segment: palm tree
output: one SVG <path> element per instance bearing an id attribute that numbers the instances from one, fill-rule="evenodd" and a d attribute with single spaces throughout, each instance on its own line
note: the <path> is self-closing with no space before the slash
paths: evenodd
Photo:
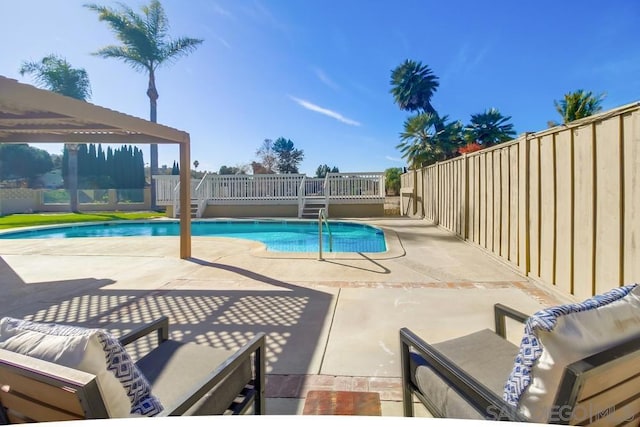
<path id="1" fill-rule="evenodd" d="M 26 61 L 22 63 L 19 71 L 21 75 L 27 74 L 32 75 L 37 85 L 57 93 L 85 101 L 90 98 L 91 94 L 90 84 L 88 74 L 85 69 L 79 68 L 73 68 L 69 62 L 65 59 L 52 54 L 45 57 L 39 62 L 33 61 Z M 70 207 L 72 212 L 78 212 L 78 204 L 77 193 L 78 181 L 77 144 L 64 144 L 69 154 L 68 169 L 68 187 L 70 195 Z"/>
<path id="2" fill-rule="evenodd" d="M 594 114 L 599 112 L 603 109 L 601 105 L 606 95 L 603 93 L 595 96 L 591 91 L 586 92 L 581 89 L 565 94 L 563 99 L 559 101 L 553 101 L 557 112 L 562 116 L 563 122 L 565 124 Z M 550 122 L 550 124 L 556 124 L 551 122 Z"/>
<path id="3" fill-rule="evenodd" d="M 106 58 L 113 58 L 121 60 L 132 67 L 136 71 L 142 71 L 148 73 L 148 82 L 147 95 L 150 101 L 150 121 L 157 122 L 157 100 L 159 96 L 156 86 L 155 77 L 156 71 L 160 65 L 166 65 L 195 50 L 204 40 L 185 37 L 171 39 L 168 34 L 169 28 L 169 22 L 162 6 L 158 0 L 151 0 L 149 4 L 141 8 L 142 15 L 138 14 L 126 4 L 118 3 L 119 9 L 91 4 L 84 5 L 99 14 L 99 20 L 107 22 L 122 45 L 110 45 L 102 48 L 94 54 Z M 150 170 L 151 176 L 157 174 L 158 164 L 158 149 L 157 144 L 150 144 Z M 156 208 L 155 183 L 151 178 L 151 192 L 152 208 Z"/>
<path id="4" fill-rule="evenodd" d="M 499 143 L 508 141 L 514 138 L 516 133 L 512 124 L 507 122 L 512 118 L 509 116 L 505 117 L 500 113 L 498 109 L 492 108 L 482 113 L 471 115 L 470 124 L 465 127 L 465 136 L 469 143 L 478 143 L 484 147 L 488 147 Z"/>
<path id="5" fill-rule="evenodd" d="M 435 116 L 439 116 L 431 103 L 431 99 L 439 86 L 438 78 L 429 67 L 413 60 L 404 60 L 406 61 L 394 69 L 391 74 L 391 82 L 392 88 L 390 91 L 401 110 L 422 113 L 428 113 Z M 438 130 L 441 131 L 440 124 L 438 124 Z"/>
<path id="6" fill-rule="evenodd" d="M 400 135 L 402 141 L 397 147 L 408 162 L 411 168 L 418 168 L 456 156 L 462 140 L 461 134 L 462 126 L 460 122 L 447 122 L 447 116 L 440 118 L 436 115 L 428 113 L 421 113 L 408 118 L 403 125 L 405 129 Z"/>

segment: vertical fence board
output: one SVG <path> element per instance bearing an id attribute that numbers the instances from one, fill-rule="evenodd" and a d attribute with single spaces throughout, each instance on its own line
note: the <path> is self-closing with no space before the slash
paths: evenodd
<path id="1" fill-rule="evenodd" d="M 462 193 L 462 184 L 461 173 L 462 171 L 461 167 L 462 163 L 461 159 L 457 159 L 454 163 L 454 178 L 455 182 L 456 196 L 454 200 L 454 208 L 452 214 L 452 219 L 454 223 L 454 229 L 456 234 L 460 236 L 462 235 L 462 231 L 460 219 L 460 213 Z"/>
<path id="2" fill-rule="evenodd" d="M 480 238 L 479 244 L 483 247 L 487 248 L 487 157 L 486 153 L 479 154 L 480 160 L 480 216 L 479 220 L 480 226 L 479 234 Z"/>
<path id="3" fill-rule="evenodd" d="M 593 274 L 594 224 L 595 220 L 594 203 L 594 154 L 592 126 L 588 125 L 574 129 L 574 170 L 575 174 L 574 189 L 574 216 L 573 220 L 574 226 L 574 294 L 579 298 L 585 298 L 593 295 Z"/>
<path id="4" fill-rule="evenodd" d="M 501 210 L 502 206 L 501 197 L 501 171 L 502 173 L 501 164 L 501 150 L 497 149 L 492 152 L 493 162 L 493 239 L 493 246 L 489 249 L 497 255 L 500 255 L 501 231 Z"/>
<path id="5" fill-rule="evenodd" d="M 640 283 L 640 112 L 636 112 L 623 116 L 624 132 L 624 154 L 623 158 L 624 172 L 624 267 L 623 283 Z"/>
<path id="6" fill-rule="evenodd" d="M 508 147 L 501 150 L 501 220 L 501 227 L 500 256 L 508 260 L 509 258 L 510 236 L 510 177 L 510 148 Z"/>
<path id="7" fill-rule="evenodd" d="M 477 244 L 476 238 L 479 236 L 476 233 L 476 181 L 477 183 L 476 174 L 476 156 L 470 156 L 466 158 L 469 168 L 467 171 L 467 180 L 469 183 L 469 208 L 467 211 L 467 221 L 469 224 L 469 240 Z"/>
<path id="8" fill-rule="evenodd" d="M 596 202 L 595 283 L 595 293 L 602 293 L 621 284 L 621 262 L 622 258 L 621 247 L 622 243 L 620 231 L 622 218 L 621 211 L 621 192 L 620 121 L 620 117 L 613 117 L 595 124 L 596 140 Z"/>
<path id="9" fill-rule="evenodd" d="M 556 196 L 557 204 L 556 229 L 556 284 L 561 291 L 571 294 L 573 282 L 573 261 L 572 257 L 573 237 L 572 215 L 573 209 L 573 188 L 572 147 L 572 130 L 564 130 L 559 133 L 556 138 L 555 154 L 556 158 L 557 190 Z"/>
<path id="10" fill-rule="evenodd" d="M 518 208 L 519 212 L 518 229 L 519 252 L 518 262 L 519 268 L 521 273 L 528 275 L 530 271 L 530 207 L 530 172 L 531 168 L 530 151 L 530 142 L 526 133 L 520 140 L 518 145 L 519 149 L 518 162 L 519 167 L 518 174 Z"/>
<path id="11" fill-rule="evenodd" d="M 456 191 L 453 180 L 453 163 L 449 162 L 446 166 L 447 174 L 447 180 L 446 184 L 449 191 L 447 191 L 447 202 L 448 200 L 447 209 L 447 219 L 449 227 L 447 228 L 451 231 L 455 230 L 452 221 L 452 215 L 455 192 Z"/>
<path id="12" fill-rule="evenodd" d="M 517 266 L 519 262 L 519 214 L 520 216 L 519 205 L 520 190 L 519 183 L 519 152 L 520 148 L 518 144 L 509 147 L 509 172 L 510 176 L 509 183 L 509 246 L 508 259 Z"/>
<path id="13" fill-rule="evenodd" d="M 461 163 L 461 188 L 460 211 L 459 219 L 461 230 L 461 235 L 465 240 L 469 238 L 469 207 L 470 203 L 469 192 L 470 187 L 469 180 L 469 159 L 467 155 L 463 155 Z"/>
<path id="14" fill-rule="evenodd" d="M 530 141 L 530 156 L 529 193 L 530 219 L 529 223 L 530 243 L 530 271 L 533 276 L 540 277 L 540 183 L 539 179 L 540 175 L 540 138 L 535 138 Z"/>
<path id="15" fill-rule="evenodd" d="M 480 237 L 481 221 L 481 212 L 482 208 L 481 201 L 481 166 L 480 168 L 481 160 L 481 155 L 476 155 L 473 159 L 474 165 L 474 169 L 473 184 L 475 189 L 474 192 L 474 204 L 475 208 L 474 221 L 474 242 L 480 245 L 481 243 Z"/>
<path id="16" fill-rule="evenodd" d="M 451 192 L 451 201 L 450 212 L 449 216 L 451 224 L 451 229 L 454 233 L 458 234 L 458 228 L 456 218 L 457 206 L 457 202 L 459 195 L 459 191 L 457 175 L 457 165 L 458 161 L 456 160 L 450 163 L 450 182 L 452 191 Z"/>
<path id="17" fill-rule="evenodd" d="M 486 248 L 491 251 L 493 250 L 494 226 L 494 171 L 493 152 L 490 152 L 485 155 L 487 167 L 486 165 L 487 182 L 486 187 L 487 197 L 486 234 Z"/>
<path id="18" fill-rule="evenodd" d="M 540 209 L 540 277 L 548 283 L 555 283 L 555 215 L 556 211 L 555 200 L 555 176 L 554 135 L 546 135 L 541 138 L 540 153 L 541 168 L 540 169 L 540 198 L 541 202 Z"/>

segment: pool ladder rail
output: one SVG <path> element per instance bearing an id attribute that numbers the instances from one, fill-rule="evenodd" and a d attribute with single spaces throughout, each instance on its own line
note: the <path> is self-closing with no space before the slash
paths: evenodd
<path id="1" fill-rule="evenodd" d="M 333 241 L 331 229 L 328 221 L 325 208 L 321 208 L 318 213 L 318 241 L 319 245 L 318 260 L 322 261 L 324 259 L 322 255 L 323 249 L 323 241 L 322 237 L 323 233 L 323 223 L 325 224 L 328 232 L 329 238 L 329 252 L 332 252 L 333 248 Z"/>

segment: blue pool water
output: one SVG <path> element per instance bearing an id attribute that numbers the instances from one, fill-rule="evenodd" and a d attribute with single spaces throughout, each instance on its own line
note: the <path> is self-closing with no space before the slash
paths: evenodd
<path id="1" fill-rule="evenodd" d="M 192 221 L 192 236 L 207 236 L 241 238 L 262 242 L 267 246 L 267 250 L 277 252 L 318 252 L 318 223 L 314 221 Z M 179 236 L 179 223 L 175 221 L 154 221 L 152 222 L 115 222 L 85 225 L 77 225 L 26 230 L 0 234 L 0 239 L 68 238 L 91 237 L 163 236 Z M 387 251 L 383 231 L 369 225 L 344 222 L 329 222 L 333 238 L 333 252 L 382 252 Z M 329 252 L 329 236 L 325 225 L 323 229 L 323 251 Z"/>

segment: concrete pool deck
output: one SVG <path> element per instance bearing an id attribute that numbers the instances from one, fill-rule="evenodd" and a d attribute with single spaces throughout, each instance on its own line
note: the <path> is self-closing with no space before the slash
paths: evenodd
<path id="1" fill-rule="evenodd" d="M 267 414 L 301 414 L 306 391 L 316 389 L 379 391 L 384 416 L 401 415 L 401 402 L 398 329 L 404 325 L 433 343 L 484 328 L 493 328 L 492 305 L 498 301 L 528 313 L 561 301 L 561 297 L 530 282 L 511 267 L 426 221 L 406 218 L 382 218 L 363 221 L 384 228 L 392 251 L 375 256 L 352 254 L 326 254 L 326 261 L 318 261 L 313 253 L 305 256 L 265 253 L 261 244 L 236 239 L 193 237 L 192 259 L 179 260 L 178 237 L 93 238 L 52 240 L 0 240 L 0 304 L 3 316 L 108 328 L 116 333 L 126 332 L 162 314 L 170 317 L 172 338 L 235 349 L 257 332 L 267 332 Z M 135 348 L 134 357 L 145 349 Z"/>

